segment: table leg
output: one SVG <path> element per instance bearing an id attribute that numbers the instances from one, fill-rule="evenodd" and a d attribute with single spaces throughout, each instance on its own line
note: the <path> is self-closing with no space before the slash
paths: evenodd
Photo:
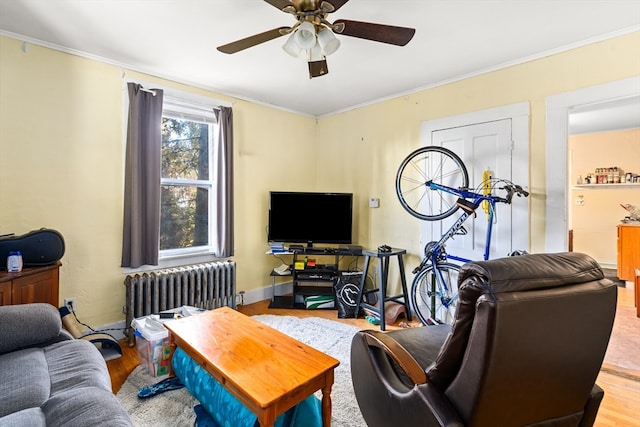
<path id="1" fill-rule="evenodd" d="M 408 321 L 412 320 L 411 310 L 409 301 L 409 297 L 406 280 L 405 273 L 404 265 L 402 255 L 398 255 L 399 268 L 400 274 L 401 284 L 403 295 L 403 300 L 405 308 L 405 315 Z"/>
<path id="2" fill-rule="evenodd" d="M 330 397 L 332 385 L 334 380 L 333 375 L 333 369 L 330 373 L 329 371 L 325 377 L 326 381 L 325 385 L 322 389 L 322 417 L 323 427 L 331 427 L 331 414 L 332 410 L 331 397 Z"/>
<path id="3" fill-rule="evenodd" d="M 378 305 L 379 309 L 380 325 L 380 331 L 386 331 L 385 314 L 386 287 L 388 280 L 388 257 L 378 257 L 378 277 L 379 299 Z"/>
<path id="4" fill-rule="evenodd" d="M 366 255 L 365 257 L 363 269 L 356 302 L 357 300 L 356 310 L 354 316 L 356 318 L 358 318 L 360 313 L 362 300 L 366 281 L 367 274 L 370 262 L 370 256 Z"/>
<path id="5" fill-rule="evenodd" d="M 276 416 L 275 412 L 274 407 L 270 407 L 268 408 L 267 408 L 258 415 L 258 422 L 260 426 L 261 427 L 271 427 L 275 424 Z"/>

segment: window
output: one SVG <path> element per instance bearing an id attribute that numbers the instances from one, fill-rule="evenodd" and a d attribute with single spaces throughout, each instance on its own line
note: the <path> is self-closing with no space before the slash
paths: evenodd
<path id="1" fill-rule="evenodd" d="M 233 156 L 233 109 L 212 99 L 175 91 L 175 97 L 164 89 L 144 89 L 140 83 L 128 82 L 127 87 L 129 103 L 127 121 L 123 215 L 122 267 L 131 269 L 175 266 L 234 256 Z"/>
<path id="2" fill-rule="evenodd" d="M 216 198 L 212 156 L 218 133 L 213 110 L 165 97 L 163 104 L 161 158 L 160 233 L 159 249 L 161 259 L 191 254 L 211 252 L 212 243 L 215 239 L 213 213 L 217 211 L 215 205 Z"/>

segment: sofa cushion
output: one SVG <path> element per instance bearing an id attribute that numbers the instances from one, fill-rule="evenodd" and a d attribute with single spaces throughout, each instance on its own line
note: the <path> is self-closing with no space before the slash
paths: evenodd
<path id="1" fill-rule="evenodd" d="M 17 426 L 63 426 L 67 427 L 97 425 L 122 426 L 131 426 L 130 419 L 111 390 L 109 373 L 100 352 L 92 343 L 82 340 L 74 340 L 56 343 L 44 348 L 31 348 L 0 355 L 0 423 L 0 427 Z"/>
<path id="2" fill-rule="evenodd" d="M 0 427 L 22 427 L 26 426 L 33 427 L 45 427 L 47 426 L 44 414 L 40 408 L 30 408 L 0 417 Z"/>
<path id="3" fill-rule="evenodd" d="M 61 329 L 61 321 L 59 313 L 57 309 L 49 304 L 41 303 L 3 306 L 0 312 L 0 346 L 0 354 L 2 354 L 16 350 L 38 345 L 45 345 L 53 341 L 58 339 Z"/>
<path id="4" fill-rule="evenodd" d="M 28 349 L 0 355 L 0 403 L 0 417 L 11 413 L 34 407 L 40 407 L 50 396 L 50 379 L 48 367 L 43 351 L 39 349 Z"/>
<path id="5" fill-rule="evenodd" d="M 61 328 L 61 319 L 58 311 L 53 305 L 36 303 L 11 306 L 0 306 L 0 427 L 27 426 L 67 426 L 132 426 L 130 419 L 112 392 L 110 378 L 104 359 L 94 344 L 85 340 L 75 340 Z"/>
<path id="6" fill-rule="evenodd" d="M 74 340 L 54 344 L 44 348 L 44 355 L 50 376 L 51 388 L 50 395 L 54 396 L 71 388 L 88 387 L 98 387 L 111 392 L 111 385 L 108 370 L 98 349 L 90 342 L 83 340 Z"/>
<path id="7" fill-rule="evenodd" d="M 50 399 L 41 407 L 47 421 L 47 427 L 75 427 L 98 426 L 131 426 L 131 420 L 120 404 L 116 396 L 110 391 L 97 387 L 77 387 L 58 394 Z"/>

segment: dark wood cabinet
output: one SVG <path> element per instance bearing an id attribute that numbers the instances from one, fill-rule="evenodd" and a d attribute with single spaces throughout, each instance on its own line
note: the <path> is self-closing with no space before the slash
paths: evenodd
<path id="1" fill-rule="evenodd" d="M 52 265 L 40 267 L 32 267 L 24 268 L 21 272 L 11 273 L 4 271 L 0 272 L 0 305 L 21 304 L 39 302 L 48 303 L 56 307 L 59 305 L 59 269 L 62 263 L 58 262 Z"/>

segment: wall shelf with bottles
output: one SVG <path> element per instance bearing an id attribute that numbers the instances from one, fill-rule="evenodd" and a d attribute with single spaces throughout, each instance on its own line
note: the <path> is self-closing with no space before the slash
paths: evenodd
<path id="1" fill-rule="evenodd" d="M 583 184 L 575 185 L 571 188 L 577 189 L 582 188 L 601 188 L 605 189 L 618 188 L 635 188 L 640 187 L 640 182 L 636 182 L 632 183 L 623 183 L 601 184 Z"/>
<path id="2" fill-rule="evenodd" d="M 577 177 L 576 187 L 614 186 L 619 186 L 640 184 L 640 176 L 629 171 L 625 172 L 616 166 L 605 168 L 595 168 L 595 173 L 587 173 L 584 179 L 582 174 Z"/>

